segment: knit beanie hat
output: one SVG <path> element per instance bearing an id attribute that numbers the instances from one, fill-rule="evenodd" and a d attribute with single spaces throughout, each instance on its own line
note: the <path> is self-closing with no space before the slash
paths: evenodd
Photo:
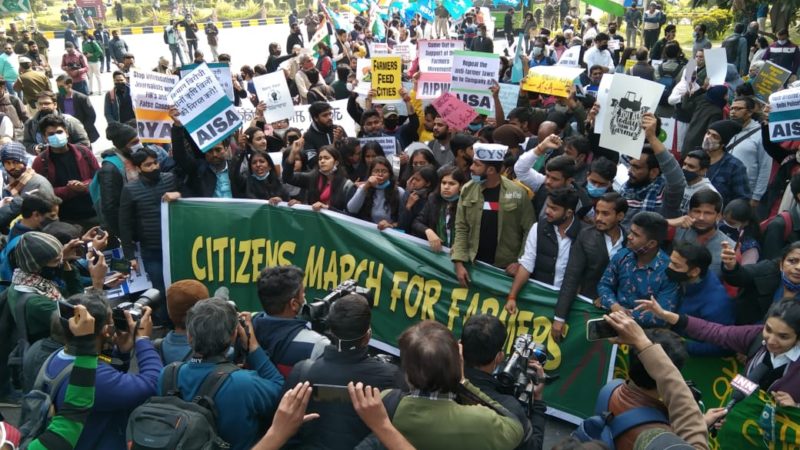
<path id="1" fill-rule="evenodd" d="M 690 445 L 674 433 L 662 428 L 651 428 L 642 432 L 637 438 L 634 445 L 634 450 L 691 450 L 695 448 Z"/>
<path id="2" fill-rule="evenodd" d="M 525 140 L 525 134 L 518 126 L 510 124 L 505 124 L 496 128 L 492 134 L 492 139 L 494 143 L 501 144 L 511 148 L 520 146 Z"/>
<path id="3" fill-rule="evenodd" d="M 15 161 L 27 164 L 27 154 L 24 145 L 16 141 L 11 141 L 4 145 L 0 151 L 0 160 L 5 161 Z"/>
<path id="4" fill-rule="evenodd" d="M 740 132 L 742 128 L 741 125 L 731 120 L 722 120 L 720 121 L 716 121 L 709 125 L 709 130 L 713 130 L 717 132 L 720 136 L 722 140 L 721 143 L 724 148 L 734 136 Z"/>
<path id="5" fill-rule="evenodd" d="M 706 99 L 712 104 L 718 107 L 722 108 L 726 103 L 724 98 L 728 91 L 727 87 L 720 85 L 711 87 L 706 93 Z"/>
<path id="6" fill-rule="evenodd" d="M 17 265 L 22 271 L 30 273 L 37 273 L 49 262 L 61 254 L 63 247 L 56 237 L 45 233 L 35 231 L 31 231 L 22 235 L 14 251 L 14 255 Z"/>
<path id="7" fill-rule="evenodd" d="M 170 285 L 166 292 L 167 306 L 168 315 L 173 324 L 184 329 L 187 312 L 194 304 L 201 300 L 209 298 L 209 292 L 206 286 L 196 280 L 188 279 L 178 281 Z"/>
<path id="8" fill-rule="evenodd" d="M 110 140 L 117 149 L 124 149 L 128 143 L 137 136 L 137 131 L 133 127 L 117 122 L 111 122 L 106 129 L 106 138 Z"/>

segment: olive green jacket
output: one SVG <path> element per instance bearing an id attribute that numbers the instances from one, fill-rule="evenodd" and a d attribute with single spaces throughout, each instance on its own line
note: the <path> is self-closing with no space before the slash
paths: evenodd
<path id="1" fill-rule="evenodd" d="M 496 246 L 494 266 L 504 268 L 508 265 L 515 262 L 523 252 L 527 234 L 535 220 L 535 215 L 526 190 L 505 177 L 501 177 L 501 184 L 499 200 L 497 248 Z M 462 188 L 457 209 L 455 223 L 455 237 L 451 252 L 451 259 L 455 262 L 473 262 L 476 257 L 479 245 L 481 222 L 484 202 L 482 191 L 484 185 L 470 181 Z"/>

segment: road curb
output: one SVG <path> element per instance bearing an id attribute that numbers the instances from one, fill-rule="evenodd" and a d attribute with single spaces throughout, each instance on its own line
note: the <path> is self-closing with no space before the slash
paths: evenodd
<path id="1" fill-rule="evenodd" d="M 287 18 L 268 18 L 266 19 L 250 19 L 215 22 L 216 26 L 221 29 L 228 28 L 253 27 L 258 26 L 284 24 L 288 23 Z M 133 35 L 157 33 L 163 33 L 165 25 L 158 25 L 156 26 L 124 27 L 120 28 L 110 26 L 106 29 L 113 30 L 119 30 L 121 35 Z M 43 31 L 42 34 L 48 39 L 61 39 L 65 36 L 63 31 Z M 198 25 L 203 25 L 205 23 L 198 23 Z"/>

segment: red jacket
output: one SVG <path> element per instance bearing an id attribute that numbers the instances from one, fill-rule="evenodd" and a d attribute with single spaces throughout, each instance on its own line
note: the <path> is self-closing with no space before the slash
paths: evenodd
<path id="1" fill-rule="evenodd" d="M 49 146 L 35 158 L 32 166 L 35 171 L 48 179 L 53 186 L 55 195 L 64 200 L 69 200 L 83 193 L 72 190 L 65 185 L 56 185 L 56 169 L 51 160 L 50 154 L 51 150 Z M 99 165 L 91 150 L 84 146 L 69 143 L 67 147 L 74 157 L 76 161 L 82 182 L 88 187 L 92 180 L 95 174 L 99 169 Z M 85 194 L 88 195 L 88 188 Z"/>

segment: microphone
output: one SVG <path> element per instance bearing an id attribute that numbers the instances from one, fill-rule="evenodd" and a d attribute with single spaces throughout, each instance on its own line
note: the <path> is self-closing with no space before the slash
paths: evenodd
<path id="1" fill-rule="evenodd" d="M 708 429 L 712 436 L 716 436 L 716 425 L 721 420 L 731 411 L 734 406 L 759 389 L 759 384 L 752 380 L 760 380 L 771 368 L 762 362 L 755 366 L 747 378 L 738 373 L 731 381 L 731 385 L 734 389 L 731 399 L 725 407 L 726 413 L 709 425 Z"/>

